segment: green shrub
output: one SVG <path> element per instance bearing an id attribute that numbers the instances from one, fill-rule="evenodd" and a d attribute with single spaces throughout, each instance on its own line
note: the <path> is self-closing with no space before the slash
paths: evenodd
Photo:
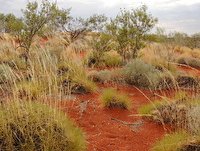
<path id="1" fill-rule="evenodd" d="M 121 69 L 115 69 L 111 71 L 111 77 L 112 81 L 119 82 L 120 83 L 124 83 L 125 82 L 124 77 L 124 73 L 123 69 L 119 68 Z"/>
<path id="2" fill-rule="evenodd" d="M 106 67 L 104 66 L 110 67 L 114 67 L 122 65 L 122 58 L 116 51 L 112 51 L 102 52 L 93 51 L 88 57 L 87 62 L 88 66 L 90 67 L 94 66 L 92 67 Z"/>
<path id="3" fill-rule="evenodd" d="M 105 52 L 103 58 L 104 64 L 109 67 L 111 67 L 120 66 L 122 63 L 122 57 L 115 51 L 108 51 L 110 52 Z"/>
<path id="4" fill-rule="evenodd" d="M 115 108 L 130 109 L 131 107 L 131 101 L 127 95 L 122 93 L 120 93 L 114 89 L 112 88 L 108 88 L 104 90 L 101 96 L 101 101 L 103 102 L 101 102 L 103 107 L 111 108 Z"/>
<path id="5" fill-rule="evenodd" d="M 93 71 L 89 73 L 89 77 L 92 81 L 97 82 L 102 82 L 100 83 L 109 82 L 113 79 L 111 79 L 112 73 L 112 71 L 105 69 L 107 70 Z"/>
<path id="6" fill-rule="evenodd" d="M 103 58 L 104 54 L 103 52 L 93 51 L 88 55 L 87 61 L 86 61 L 88 66 L 91 67 L 101 67 L 105 66 Z"/>
<path id="7" fill-rule="evenodd" d="M 110 82 L 116 82 L 123 83 L 124 81 L 124 77 L 122 69 L 116 69 L 110 70 L 104 69 L 106 70 L 95 71 L 91 71 L 88 76 L 89 78 L 90 79 L 95 82 L 99 82 L 103 83 Z"/>
<path id="8" fill-rule="evenodd" d="M 11 151 L 20 150 L 39 151 L 43 150 L 50 151 L 50 150 L 55 151 L 84 151 L 86 148 L 85 140 L 82 131 L 74 125 L 75 124 L 69 120 L 64 114 L 57 110 L 49 107 L 40 103 L 22 102 L 15 101 L 0 107 L 1 108 L 0 113 L 0 144 L 0 150 L 7 150 Z"/>
<path id="9" fill-rule="evenodd" d="M 152 65 L 144 63 L 143 61 L 139 59 L 135 59 L 124 67 L 124 69 L 125 81 L 129 84 L 141 87 L 148 88 L 156 88 L 160 80 L 160 74 L 159 70 L 155 69 Z"/>
<path id="10" fill-rule="evenodd" d="M 159 82 L 157 84 L 156 88 L 159 89 L 169 89 L 167 90 L 175 88 L 177 85 L 177 83 L 175 77 L 177 76 L 171 75 L 172 74 L 165 72 L 167 73 L 161 73 L 160 76 Z"/>
<path id="11" fill-rule="evenodd" d="M 183 145 L 188 143 L 187 142 L 191 139 L 191 137 L 188 133 L 184 132 L 175 132 L 175 133 L 167 135 L 161 140 L 156 143 L 155 144 L 153 148 L 152 147 L 151 151 L 183 151 L 181 150 Z"/>

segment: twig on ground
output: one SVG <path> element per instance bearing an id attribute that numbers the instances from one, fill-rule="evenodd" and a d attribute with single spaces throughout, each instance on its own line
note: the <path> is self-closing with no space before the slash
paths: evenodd
<path id="1" fill-rule="evenodd" d="M 144 122 L 140 120 L 141 121 L 137 121 L 133 123 L 131 123 L 124 121 L 114 118 L 111 118 L 111 120 L 118 122 L 124 125 L 128 126 L 132 128 L 132 131 L 137 132 L 139 127 L 141 127 L 144 123 Z"/>

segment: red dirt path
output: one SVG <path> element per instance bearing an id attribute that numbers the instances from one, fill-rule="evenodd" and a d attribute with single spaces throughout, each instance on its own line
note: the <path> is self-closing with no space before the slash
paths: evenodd
<path id="1" fill-rule="evenodd" d="M 133 103 L 133 107 L 130 111 L 117 109 L 105 109 L 101 107 L 99 98 L 99 94 L 90 94 L 78 95 L 75 101 L 68 102 L 63 106 L 63 110 L 68 113 L 68 114 L 86 133 L 88 144 L 88 151 L 148 151 L 151 147 L 154 142 L 162 137 L 165 133 L 165 132 L 162 126 L 147 120 L 143 120 L 141 117 L 129 116 L 133 114 L 137 114 L 137 109 L 143 104 L 148 103 L 148 101 L 136 88 L 129 86 L 121 86 L 113 86 L 120 91 L 126 92 L 131 98 Z M 143 122 L 143 126 L 142 124 L 135 132 L 130 126 L 124 125 L 116 121 L 110 119 L 115 118 L 126 122 L 133 123 L 141 121 Z M 79 104 L 83 101 L 89 101 L 85 112 L 81 116 Z M 154 96 L 148 91 L 143 91 L 148 97 L 152 98 Z M 100 86 L 100 92 L 102 88 L 112 86 L 108 84 L 107 86 Z"/>

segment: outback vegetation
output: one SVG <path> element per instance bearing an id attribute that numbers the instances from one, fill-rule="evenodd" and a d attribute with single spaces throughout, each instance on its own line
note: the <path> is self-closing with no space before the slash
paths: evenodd
<path id="1" fill-rule="evenodd" d="M 27 2 L 26 6 L 22 11 L 22 16 L 18 17 L 13 14 L 6 14 L 0 13 L 0 96 L 0 150 L 27 151 L 65 151 L 122 150 L 182 151 L 191 151 L 200 150 L 200 50 L 200 34 L 189 35 L 177 32 L 166 34 L 162 28 L 153 31 L 159 20 L 149 12 L 147 6 L 143 5 L 133 9 L 121 9 L 115 17 L 110 18 L 102 14 L 94 14 L 87 18 L 75 17 L 71 16 L 71 8 L 59 8 L 57 4 L 46 0 L 39 2 Z"/>

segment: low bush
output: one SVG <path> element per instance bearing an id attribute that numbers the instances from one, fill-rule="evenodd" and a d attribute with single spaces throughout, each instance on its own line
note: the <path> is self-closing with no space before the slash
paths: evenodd
<path id="1" fill-rule="evenodd" d="M 110 82 L 117 82 L 124 83 L 124 75 L 122 69 L 116 69 L 110 70 L 104 69 L 106 70 L 94 71 L 89 72 L 88 76 L 90 77 L 88 78 L 95 82 L 105 83 Z"/>
<path id="2" fill-rule="evenodd" d="M 111 76 L 112 81 L 120 83 L 125 83 L 124 74 L 124 73 L 123 69 L 114 69 L 113 71 L 112 69 Z"/>
<path id="3" fill-rule="evenodd" d="M 187 115 L 189 107 L 189 104 L 185 103 L 185 102 L 189 100 L 181 99 L 183 100 L 171 100 L 166 104 L 164 104 L 158 108 L 154 109 L 153 115 L 153 119 L 158 121 L 162 123 L 165 122 L 163 123 L 169 124 L 177 128 L 186 128 L 187 126 Z"/>
<path id="4" fill-rule="evenodd" d="M 109 67 L 113 67 L 120 66 L 122 63 L 122 57 L 119 55 L 121 54 L 119 54 L 115 51 L 108 51 L 110 52 L 105 52 L 103 56 L 103 59 L 105 66 Z"/>
<path id="5" fill-rule="evenodd" d="M 123 70 L 124 70 L 125 81 L 129 84 L 134 85 L 139 87 L 148 88 L 156 88 L 159 82 L 161 77 L 160 75 L 160 71 L 154 68 L 152 65 L 144 63 L 143 61 L 139 59 L 136 59 L 134 60 L 125 66 Z"/>
<path id="6" fill-rule="evenodd" d="M 200 110 L 200 100 L 199 96 L 192 96 L 188 95 L 188 93 L 181 91 L 180 91 L 175 94 L 173 98 L 166 98 L 162 100 L 154 102 L 141 106 L 138 111 L 141 114 L 146 114 L 151 116 L 147 116 L 158 122 L 163 123 L 169 124 L 173 126 L 173 128 L 183 129 L 186 130 L 191 133 L 195 134 L 199 134 L 200 132 L 200 120 L 199 116 Z"/>
<path id="7" fill-rule="evenodd" d="M 93 51 L 89 54 L 88 53 L 87 60 L 86 58 L 87 62 L 86 60 L 87 66 L 92 67 L 104 67 L 105 65 L 103 58 L 104 54 L 103 52 Z"/>
<path id="8" fill-rule="evenodd" d="M 44 150 L 63 151 L 84 151 L 86 148 L 86 142 L 82 131 L 74 125 L 74 123 L 62 113 L 56 109 L 54 109 L 40 103 L 22 102 L 15 101 L 0 107 L 1 108 L 0 113 L 1 118 L 0 121 L 0 150 L 5 150 L 14 151 L 19 150 L 40 151 Z"/>
<path id="9" fill-rule="evenodd" d="M 200 86 L 200 80 L 197 78 L 192 76 L 184 75 L 180 75 L 178 76 L 177 76 L 176 80 L 179 87 L 188 88 L 199 88 Z"/>
<path id="10" fill-rule="evenodd" d="M 167 73 L 163 73 L 160 75 L 160 79 L 158 83 L 156 88 L 161 90 L 162 89 L 169 89 L 167 90 L 175 88 L 177 86 L 177 82 L 176 81 L 175 76 Z"/>
<path id="11" fill-rule="evenodd" d="M 122 65 L 122 58 L 116 51 L 112 51 L 102 52 L 92 51 L 88 57 L 87 62 L 88 66 L 91 67 L 116 67 Z"/>
<path id="12" fill-rule="evenodd" d="M 117 91 L 116 90 L 111 88 L 108 88 L 104 90 L 101 96 L 102 106 L 104 107 L 111 108 L 115 108 L 130 109 L 131 107 L 131 101 L 127 95 L 123 93 L 121 93 Z"/>
<path id="13" fill-rule="evenodd" d="M 177 63 L 186 65 L 190 66 L 194 68 L 200 68 L 200 60 L 198 58 L 188 57 L 179 57 L 177 61 Z"/>
<path id="14" fill-rule="evenodd" d="M 95 71 L 90 72 L 89 76 L 92 81 L 97 82 L 104 83 L 112 81 L 111 76 L 112 78 L 112 71 L 105 69 L 107 70 Z"/>

